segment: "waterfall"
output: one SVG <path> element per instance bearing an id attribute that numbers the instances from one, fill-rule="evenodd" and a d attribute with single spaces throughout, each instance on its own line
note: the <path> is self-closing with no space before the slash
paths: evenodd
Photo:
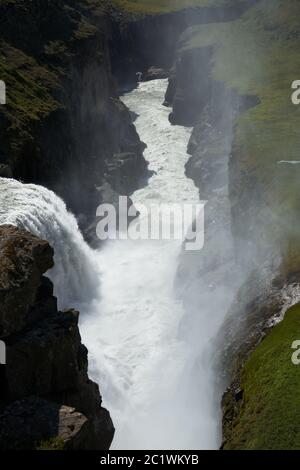
<path id="1" fill-rule="evenodd" d="M 24 228 L 49 241 L 55 250 L 55 268 L 50 272 L 61 307 L 79 306 L 81 313 L 81 335 L 89 350 L 90 376 L 100 384 L 104 405 L 110 410 L 116 429 L 116 435 L 113 445 L 115 449 L 199 449 L 218 448 L 218 419 L 212 412 L 212 385 L 210 365 L 211 359 L 207 355 L 207 343 L 217 332 L 220 322 L 220 315 L 215 318 L 206 309 L 196 318 L 197 309 L 192 310 L 196 319 L 193 323 L 193 342 L 179 332 L 185 322 L 186 308 L 176 292 L 175 283 L 182 243 L 177 240 L 114 240 L 107 242 L 101 250 L 93 252 L 82 239 L 75 217 L 68 212 L 64 203 L 53 192 L 35 185 L 26 185 L 13 180 L 0 178 L 0 224 L 10 223 Z M 135 192 L 132 198 L 134 203 L 199 203 L 199 193 L 193 182 L 185 176 L 185 164 L 190 157 L 185 153 L 192 129 L 170 126 L 168 119 L 169 110 L 162 106 L 167 80 L 157 80 L 139 84 L 137 89 L 123 97 L 124 102 L 137 116 L 135 123 L 142 140 L 148 145 L 145 156 L 153 173 L 148 186 Z"/>
<path id="2" fill-rule="evenodd" d="M 72 306 L 76 306 L 86 302 L 87 298 L 98 295 L 99 283 L 99 268 L 94 256 L 93 252 L 85 242 L 79 230 L 76 219 L 67 209 L 63 201 L 51 191 L 43 187 L 31 184 L 23 184 L 12 179 L 0 178 L 0 224 L 11 224 L 23 228 L 48 241 L 55 250 L 55 267 L 48 273 L 55 285 L 55 293 L 59 301 L 59 308 L 63 309 Z"/>

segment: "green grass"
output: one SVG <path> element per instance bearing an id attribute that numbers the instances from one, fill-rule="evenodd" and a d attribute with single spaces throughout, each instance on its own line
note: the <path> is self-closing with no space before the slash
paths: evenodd
<path id="1" fill-rule="evenodd" d="M 4 43 L 0 44 L 1 55 L 0 56 L 0 65 L 1 77 L 7 84 L 7 107 L 3 107 L 3 112 L 6 112 L 13 122 L 18 119 L 23 122 L 27 119 L 32 120 L 36 120 L 57 108 L 58 104 L 51 95 L 51 91 L 57 86 L 57 79 L 55 74 L 45 67 L 38 64 L 33 58 L 18 50 Z"/>
<path id="2" fill-rule="evenodd" d="M 65 444 L 62 438 L 60 437 L 53 437 L 46 440 L 45 440 L 41 442 L 36 446 L 36 450 L 53 450 L 55 451 L 60 450 L 64 450 L 65 446 Z"/>
<path id="3" fill-rule="evenodd" d="M 294 80 L 299 79 L 300 63 L 299 47 L 300 27 L 298 19 L 300 15 L 300 2 L 296 0 L 263 0 L 257 6 L 253 7 L 238 20 L 228 23 L 201 26 L 192 28 L 182 37 L 181 50 L 211 45 L 215 47 L 213 75 L 215 79 L 223 82 L 229 87 L 235 89 L 242 95 L 253 95 L 259 97 L 260 104 L 240 116 L 236 123 L 233 152 L 237 159 L 241 177 L 236 182 L 235 192 L 241 197 L 248 189 L 255 182 L 263 207 L 268 209 L 270 229 L 260 236 L 267 238 L 286 239 L 286 246 L 282 249 L 291 256 L 291 260 L 298 259 L 296 264 L 300 266 L 300 244 L 293 243 L 300 228 L 296 222 L 300 210 L 299 185 L 300 167 L 283 167 L 277 164 L 281 160 L 300 160 L 300 106 L 293 105 L 291 101 L 291 85 Z M 258 220 L 261 215 L 257 213 Z"/>
<path id="4" fill-rule="evenodd" d="M 14 5 L 16 11 L 22 18 L 31 15 L 24 23 L 24 31 L 22 31 L 24 42 L 24 48 L 21 43 L 18 48 L 9 43 L 10 29 L 4 31 L 2 36 L 8 38 L 5 40 L 0 38 L 0 78 L 6 82 L 7 88 L 7 105 L 1 107 L 0 114 L 6 119 L 7 125 L 6 136 L 10 148 L 7 153 L 12 150 L 15 155 L 22 147 L 24 142 L 31 142 L 34 138 L 34 128 L 52 113 L 64 108 L 60 100 L 62 92 L 62 82 L 67 76 L 72 55 L 76 54 L 78 43 L 96 35 L 97 28 L 89 22 L 83 11 L 70 8 L 66 5 L 56 12 L 58 20 L 55 24 L 57 39 L 49 33 L 49 41 L 46 32 L 38 53 L 32 49 L 31 36 L 37 34 L 34 28 L 37 19 L 34 12 L 27 12 L 25 2 L 10 0 L 0 0 L 0 6 L 5 14 L 5 6 L 10 3 Z M 53 21 L 54 10 L 49 13 L 49 21 Z M 89 3 L 87 2 L 81 5 L 86 8 L 89 14 Z M 37 45 L 41 39 L 39 36 L 36 39 Z M 78 2 L 77 7 L 81 6 Z"/>
<path id="5" fill-rule="evenodd" d="M 244 392 L 243 404 L 239 414 L 234 423 L 233 434 L 224 449 L 265 450 L 300 449 L 300 366 L 293 365 L 291 358 L 294 351 L 291 346 L 295 340 L 300 340 L 300 303 L 288 311 L 283 321 L 275 327 L 250 356 L 243 370 L 241 385 Z"/>
<path id="6" fill-rule="evenodd" d="M 232 2 L 232 0 L 113 0 L 113 3 L 118 7 L 126 11 L 134 13 L 148 14 L 165 13 L 175 11 L 189 7 L 204 7 L 215 6 L 230 5 Z"/>

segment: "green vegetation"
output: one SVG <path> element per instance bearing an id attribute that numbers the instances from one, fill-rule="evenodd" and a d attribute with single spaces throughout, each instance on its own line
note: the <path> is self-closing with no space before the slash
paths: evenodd
<path id="1" fill-rule="evenodd" d="M 182 9 L 189 7 L 206 7 L 215 6 L 230 5 L 232 2 L 232 0 L 113 0 L 113 3 L 117 6 L 126 11 L 136 13 L 147 14 L 166 13 Z"/>
<path id="2" fill-rule="evenodd" d="M 300 62 L 299 48 L 300 28 L 299 24 L 300 4 L 298 0 L 262 0 L 259 4 L 253 7 L 239 19 L 233 22 L 195 27 L 186 32 L 181 43 L 182 50 L 213 45 L 215 49 L 213 74 L 215 79 L 224 82 L 229 87 L 235 89 L 242 95 L 252 95 L 259 98 L 260 104 L 241 115 L 236 123 L 233 153 L 237 156 L 240 177 L 235 182 L 235 191 L 241 198 L 255 182 L 256 194 L 264 208 L 264 215 L 257 214 L 257 219 L 266 217 L 266 208 L 268 208 L 268 222 L 270 229 L 261 236 L 286 240 L 285 253 L 299 266 L 300 256 L 300 245 L 290 242 L 299 235 L 299 227 L 296 223 L 300 208 L 300 201 L 298 196 L 299 186 L 300 166 L 278 164 L 283 160 L 299 160 L 300 150 L 300 108 L 291 103 L 291 83 L 299 78 Z"/>
<path id="3" fill-rule="evenodd" d="M 37 125 L 54 112 L 64 108 L 61 102 L 62 92 L 62 80 L 66 78 L 70 60 L 75 53 L 79 41 L 84 41 L 96 35 L 97 28 L 88 21 L 84 14 L 83 6 L 89 10 L 89 3 L 81 4 L 82 10 L 71 7 L 67 5 L 61 7 L 60 11 L 56 10 L 54 5 L 46 11 L 50 18 L 43 18 L 44 22 L 41 33 L 37 34 L 35 27 L 36 22 L 40 20 L 38 10 L 27 8 L 23 1 L 15 0 L 0 0 L 0 24 L 1 28 L 0 49 L 0 78 L 7 84 L 7 105 L 1 107 L 0 112 L 5 124 L 5 132 L 2 142 L 7 154 L 11 154 L 11 149 L 15 155 L 23 147 L 24 143 L 31 142 Z M 17 33 L 13 36 L 10 25 L 13 20 L 22 25 L 23 44 L 19 42 Z M 3 14 L 8 15 L 7 21 L 3 20 Z M 52 30 L 56 31 L 57 38 L 53 37 Z M 11 4 L 11 9 L 6 9 L 7 4 Z"/>
<path id="4" fill-rule="evenodd" d="M 300 382 L 300 367 L 293 364 L 291 358 L 294 351 L 290 348 L 294 341 L 300 339 L 300 303 L 288 311 L 283 322 L 274 327 L 270 334 L 266 337 L 251 355 L 244 368 L 242 376 L 241 386 L 244 391 L 243 402 L 239 415 L 233 423 L 233 430 L 230 441 L 226 444 L 225 449 L 262 450 L 273 449 L 277 450 L 300 449 L 300 409 L 299 404 Z"/>
<path id="5" fill-rule="evenodd" d="M 231 160 L 231 195 L 234 208 L 238 207 L 240 211 L 237 219 L 244 217 L 245 224 L 240 230 L 246 240 L 248 235 L 247 229 L 255 227 L 253 243 L 261 247 L 266 260 L 269 255 L 262 249 L 275 247 L 272 254 L 283 254 L 283 259 L 281 268 L 284 280 L 290 274 L 300 272 L 300 229 L 299 220 L 300 204 L 299 189 L 300 165 L 281 164 L 280 161 L 300 161 L 300 107 L 291 103 L 292 81 L 300 79 L 300 60 L 299 51 L 300 29 L 300 2 L 296 0 L 263 0 L 238 19 L 232 22 L 192 27 L 183 34 L 180 45 L 181 53 L 196 48 L 213 46 L 213 78 L 240 94 L 258 98 L 256 106 L 244 112 L 236 119 L 234 133 L 233 156 Z M 293 365 L 291 361 L 293 341 L 300 339 L 300 304 L 289 310 L 283 322 L 276 326 L 250 356 L 242 371 L 241 388 L 244 392 L 242 400 L 235 402 L 228 394 L 225 399 L 224 428 L 227 439 L 224 449 L 300 449 L 300 410 L 299 401 L 300 379 L 300 366 Z"/>
<path id="6" fill-rule="evenodd" d="M 0 69 L 1 79 L 7 83 L 7 106 L 3 107 L 2 111 L 12 121 L 12 127 L 19 125 L 25 125 L 27 120 L 37 120 L 58 108 L 58 104 L 50 93 L 57 85 L 57 80 L 56 75 L 45 67 L 41 66 L 32 58 L 21 51 L 10 46 L 5 43 L 0 43 Z"/>
<path id="7" fill-rule="evenodd" d="M 36 450 L 64 450 L 65 446 L 63 439 L 61 437 L 57 436 L 58 437 L 53 437 L 47 440 L 41 442 L 36 446 Z"/>

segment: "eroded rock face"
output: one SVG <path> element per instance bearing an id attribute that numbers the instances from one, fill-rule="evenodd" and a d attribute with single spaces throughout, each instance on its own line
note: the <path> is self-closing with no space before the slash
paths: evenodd
<path id="1" fill-rule="evenodd" d="M 102 201 L 95 188 L 105 183 L 109 165 L 114 165 L 116 154 L 132 153 L 131 167 L 133 171 L 128 175 L 126 165 L 118 167 L 118 172 L 110 176 L 109 181 L 114 189 L 128 196 L 138 188 L 142 177 L 147 177 L 147 164 L 143 157 L 143 146 L 134 128 L 129 111 L 119 98 L 112 70 L 110 55 L 110 40 L 113 33 L 113 17 L 109 14 L 111 1 L 100 2 L 78 1 L 69 0 L 64 2 L 60 0 L 48 1 L 33 0 L 28 4 L 18 0 L 12 2 L 0 2 L 1 58 L 10 65 L 5 78 L 11 89 L 20 90 L 20 99 L 9 108 L 2 106 L 0 110 L 0 175 L 21 180 L 25 183 L 41 184 L 58 193 L 77 216 L 81 216 L 83 232 L 95 219 L 96 209 Z M 120 189 L 119 176 L 125 169 L 126 185 Z M 24 91 L 24 79 L 28 85 Z"/>
<path id="2" fill-rule="evenodd" d="M 87 350 L 81 341 L 78 325 L 78 312 L 72 310 L 61 312 L 57 311 L 57 301 L 53 294 L 53 286 L 50 280 L 42 275 L 53 266 L 53 251 L 48 243 L 21 229 L 8 225 L 0 226 L 0 254 L 1 258 L 0 277 L 0 339 L 6 342 L 6 366 L 2 365 L 0 371 L 0 448 L 8 448 L 13 445 L 19 448 L 33 448 L 38 441 L 56 437 L 62 440 L 65 448 L 76 449 L 108 449 L 113 438 L 114 428 L 108 411 L 102 408 L 98 386 L 89 379 L 88 372 Z"/>
<path id="3" fill-rule="evenodd" d="M 188 50 L 178 54 L 173 71 L 169 80 L 169 86 L 166 95 L 166 105 L 172 105 L 172 112 L 169 119 L 172 124 L 190 126 L 194 126 L 208 101 L 207 97 L 212 95 L 212 82 L 211 78 L 212 58 L 212 47 L 203 47 L 203 48 Z"/>
<path id="4" fill-rule="evenodd" d="M 53 266 L 53 251 L 47 242 L 38 239 L 32 235 L 24 231 L 12 226 L 0 226 L 0 255 L 1 259 L 0 282 L 0 336 L 4 337 L 19 331 L 30 322 L 30 315 L 29 313 L 35 302 L 37 293 L 41 283 L 42 274 Z"/>
<path id="5" fill-rule="evenodd" d="M 169 71 L 165 69 L 158 67 L 151 66 L 142 76 L 142 81 L 149 81 L 159 79 L 165 79 L 169 77 Z"/>
<path id="6" fill-rule="evenodd" d="M 30 397 L 14 402 L 0 415 L 0 449 L 5 450 L 32 449 L 33 442 L 42 447 L 52 439 L 56 439 L 56 445 L 65 450 L 88 449 L 92 432 L 90 423 L 86 417 L 73 408 L 38 398 L 39 397 Z"/>

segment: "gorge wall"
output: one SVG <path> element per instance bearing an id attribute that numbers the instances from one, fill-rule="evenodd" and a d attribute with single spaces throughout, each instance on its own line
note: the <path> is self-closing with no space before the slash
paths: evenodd
<path id="1" fill-rule="evenodd" d="M 0 446 L 1 450 L 14 449 L 108 449 L 113 438 L 114 428 L 108 411 L 102 408 L 98 386 L 87 377 L 87 350 L 81 342 L 78 326 L 78 312 L 73 310 L 57 311 L 57 300 L 53 295 L 53 284 L 44 274 L 53 266 L 53 251 L 48 242 L 43 241 L 26 231 L 9 225 L 1 225 L 0 232 L 1 271 L 0 275 L 1 295 L 0 322 L 1 327 L 0 336 L 6 347 L 6 365 L 1 365 L 0 388 Z"/>
<path id="2" fill-rule="evenodd" d="M 82 227 L 86 229 L 94 219 L 96 208 L 103 200 L 115 192 L 128 195 L 139 186 L 147 174 L 147 166 L 142 154 L 144 146 L 137 135 L 128 111 L 119 99 L 111 69 L 109 43 L 112 27 L 109 13 L 109 2 L 101 3 L 94 8 L 87 2 L 64 2 L 58 0 L 44 2 L 34 1 L 27 3 L 21 2 L 0 2 L 1 52 L 1 77 L 7 84 L 7 106 L 1 108 L 1 176 L 11 176 L 24 182 L 39 183 L 57 192 L 80 219 Z M 23 25 L 17 31 L 14 24 Z M 80 187 L 80 198 L 77 192 Z"/>
<path id="3" fill-rule="evenodd" d="M 60 194 L 78 218 L 87 239 L 93 243 L 95 209 L 102 201 L 111 202 L 119 193 L 129 196 L 147 180 L 147 164 L 143 156 L 144 146 L 136 132 L 130 114 L 119 98 L 119 91 L 135 86 L 137 70 L 149 78 L 149 68 L 155 66 L 157 75 L 170 75 L 165 104 L 171 107 L 170 122 L 194 127 L 189 146 L 190 159 L 185 170 L 200 190 L 201 199 L 208 199 L 206 214 L 207 241 L 205 250 L 193 260 L 195 267 L 194 290 L 216 309 L 216 286 L 221 279 L 226 281 L 218 298 L 230 313 L 218 336 L 223 355 L 216 357 L 217 370 L 222 365 L 226 373 L 220 379 L 222 388 L 229 387 L 223 399 L 223 449 L 285 447 L 286 441 L 268 439 L 278 428 L 275 409 L 268 405 L 280 401 L 284 410 L 290 410 L 295 404 L 285 403 L 283 390 L 287 382 L 280 367 L 265 368 L 260 354 L 269 361 L 284 348 L 284 358 L 298 332 L 297 309 L 288 310 L 299 300 L 299 226 L 298 167 L 290 163 L 298 158 L 298 114 L 289 101 L 290 84 L 297 76 L 297 50 L 299 6 L 296 1 L 267 0 L 238 2 L 230 9 L 212 7 L 158 15 L 148 15 L 116 9 L 111 2 L 68 2 L 56 1 L 9 2 L 2 0 L 0 4 L 0 77 L 8 83 L 8 105 L 0 108 L 0 175 L 44 185 Z M 51 417 L 43 435 L 34 435 L 35 443 L 59 436 L 59 444 L 68 448 L 109 447 L 113 434 L 113 427 L 108 414 L 101 406 L 101 399 L 96 386 L 87 377 L 86 351 L 80 342 L 75 311 L 58 313 L 50 282 L 42 275 L 52 264 L 52 252 L 48 245 L 9 226 L 1 229 L 4 259 L 3 280 L 4 297 L 1 309 L 1 337 L 8 341 L 8 360 L 13 360 L 13 368 L 21 371 L 19 377 L 2 377 L 5 393 L 1 402 L 1 418 L 7 437 L 21 419 Z M 263 381 L 280 382 L 272 396 L 267 384 L 262 402 L 258 391 L 260 382 L 252 383 L 251 371 L 259 364 Z M 22 365 L 23 352 L 34 358 L 41 349 L 47 365 L 46 372 L 41 375 L 40 364 Z M 29 271 L 31 282 L 23 308 L 15 304 L 15 289 L 21 289 Z M 290 446 L 300 445 L 291 420 L 283 415 L 280 435 L 296 434 Z M 31 270 L 23 272 L 22 261 L 23 249 L 32 261 Z M 32 446 L 33 437 L 20 436 L 15 440 L 21 446 Z M 57 370 L 55 364 L 62 354 L 71 359 Z M 289 377 L 297 377 L 292 386 L 299 384 L 297 369 L 290 368 Z M 186 282 L 183 259 L 178 285 Z M 62 387 L 60 376 L 67 370 L 68 379 Z M 66 425 L 57 432 L 58 415 Z M 10 285 L 8 275 L 20 279 Z M 9 444 L 3 434 L 0 439 L 4 447 Z M 284 321 L 270 332 L 275 323 L 283 319 L 287 311 Z M 68 431 L 70 423 L 75 426 L 73 434 Z M 248 427 L 254 419 L 258 426 Z M 17 32 L 15 23 L 23 26 Z"/>
<path id="4" fill-rule="evenodd" d="M 215 359 L 226 373 L 220 379 L 223 387 L 230 385 L 223 398 L 223 449 L 299 449 L 299 437 L 292 418 L 296 404 L 286 392 L 288 386 L 296 390 L 299 379 L 298 369 L 291 363 L 291 343 L 299 337 L 298 318 L 298 307 L 289 308 L 299 302 L 299 219 L 298 158 L 299 139 L 297 135 L 298 114 L 290 99 L 289 91 L 297 71 L 295 54 L 298 30 L 293 18 L 299 8 L 297 2 L 266 1 L 254 5 L 239 18 L 231 22 L 189 28 L 181 35 L 174 72 L 171 77 L 166 100 L 173 108 L 170 118 L 173 123 L 195 125 L 189 148 L 192 157 L 187 165 L 187 173 L 200 188 L 201 197 L 208 199 L 206 214 L 207 246 L 202 255 L 203 259 L 211 241 L 216 263 L 224 263 L 224 258 L 233 261 L 234 269 L 230 265 L 227 274 L 233 280 L 237 275 L 242 284 L 228 309 L 228 317 L 219 334 L 222 354 Z M 218 245 L 218 235 L 227 226 L 233 237 L 233 246 L 224 245 L 224 238 Z"/>

